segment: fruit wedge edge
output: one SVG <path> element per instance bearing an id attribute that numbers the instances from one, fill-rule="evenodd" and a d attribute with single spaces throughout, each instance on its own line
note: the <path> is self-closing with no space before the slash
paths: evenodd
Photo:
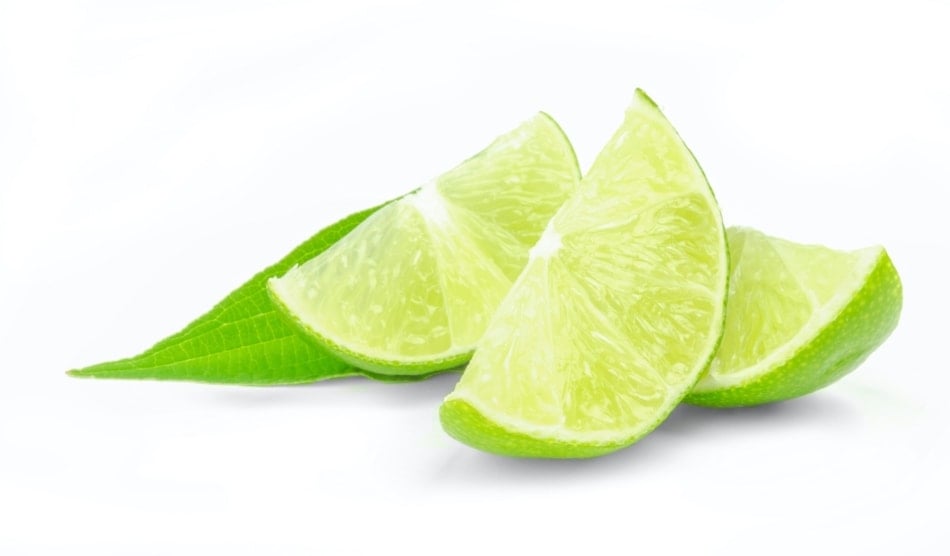
<path id="1" fill-rule="evenodd" d="M 886 251 L 882 247 L 878 256 L 862 285 L 840 311 L 829 319 L 811 340 L 799 348 L 783 363 L 762 375 L 756 376 L 745 382 L 718 390 L 691 392 L 684 401 L 693 405 L 724 408 L 748 406 L 783 401 L 811 393 L 838 380 L 862 363 L 896 328 L 902 307 L 902 286 L 898 273 Z M 869 335 L 857 324 L 868 323 L 873 327 Z"/>

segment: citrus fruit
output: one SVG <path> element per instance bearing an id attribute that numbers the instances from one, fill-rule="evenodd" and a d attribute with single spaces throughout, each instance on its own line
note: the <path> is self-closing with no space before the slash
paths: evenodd
<path id="1" fill-rule="evenodd" d="M 895 268 L 885 250 L 878 246 L 847 252 L 814 245 L 804 245 L 771 237 L 749 228 L 729 228 L 727 235 L 731 252 L 731 278 L 725 329 L 721 346 L 707 373 L 685 400 L 692 404 L 723 407 L 754 405 L 784 400 L 808 394 L 837 380 L 852 370 L 883 342 L 896 326 L 902 306 L 902 286 Z"/>
<path id="2" fill-rule="evenodd" d="M 683 398 L 709 364 L 722 334 L 728 270 L 726 240 L 718 207 L 699 164 L 653 101 L 638 89 L 623 122 L 595 162 L 576 193 L 559 209 L 530 253 L 529 262 L 495 314 L 461 380 L 440 408 L 441 423 L 448 433 L 463 442 L 486 451 L 515 456 L 565 458 L 597 456 L 627 446 L 653 430 Z"/>
<path id="3" fill-rule="evenodd" d="M 268 286 L 279 307 L 313 339 L 349 364 L 378 374 L 403 376 L 422 375 L 455 367 L 468 360 L 495 310 L 528 259 L 528 252 L 554 213 L 576 188 L 580 178 L 573 149 L 557 123 L 543 112 L 498 139 L 479 154 L 413 192 L 380 209 L 324 253 L 269 281 Z"/>

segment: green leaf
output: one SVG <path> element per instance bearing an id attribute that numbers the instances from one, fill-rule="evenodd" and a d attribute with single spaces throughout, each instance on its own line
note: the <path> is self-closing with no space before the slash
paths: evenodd
<path id="1" fill-rule="evenodd" d="M 267 293 L 266 282 L 268 278 L 283 274 L 294 265 L 301 264 L 325 251 L 383 205 L 349 215 L 315 234 L 278 262 L 262 271 L 231 293 L 209 311 L 195 320 L 179 332 L 165 339 L 138 356 L 99 364 L 81 369 L 68 371 L 69 375 L 79 377 L 172 380 L 253 385 L 298 384 L 354 374 L 360 372 L 335 357 L 299 332 L 273 303 Z"/>

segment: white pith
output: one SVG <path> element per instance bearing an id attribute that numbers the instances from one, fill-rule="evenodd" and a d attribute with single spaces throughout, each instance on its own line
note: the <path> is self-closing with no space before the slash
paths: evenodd
<path id="1" fill-rule="evenodd" d="M 412 204 L 430 227 L 436 229 L 445 228 L 451 225 L 451 217 L 448 212 L 447 203 L 446 199 L 439 193 L 437 186 L 437 182 L 431 181 L 421 187 L 414 193 L 406 197 L 405 201 Z"/>
<path id="2" fill-rule="evenodd" d="M 549 223 L 536 245 L 529 250 L 529 259 L 544 258 L 554 256 L 562 246 L 561 237 L 555 228 L 552 221 Z"/>

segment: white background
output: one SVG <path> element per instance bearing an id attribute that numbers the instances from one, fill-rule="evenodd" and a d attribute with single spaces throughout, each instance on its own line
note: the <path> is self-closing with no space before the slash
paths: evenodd
<path id="1" fill-rule="evenodd" d="M 279 2 L 183 1 L 0 2 L 0 554 L 110 554 L 503 553 L 780 554 L 932 554 L 948 550 L 948 434 L 947 281 L 950 100 L 948 2 L 745 2 L 490 2 Z M 586 168 L 613 130 L 637 85 L 658 100 L 706 169 L 728 223 L 751 225 L 783 237 L 845 248 L 884 243 L 905 280 L 905 307 L 899 329 L 858 371 L 825 390 L 801 400 L 757 409 L 720 411 L 681 407 L 659 430 L 630 449 L 593 461 L 522 461 L 482 454 L 457 443 L 440 431 L 436 407 L 458 377 L 450 374 L 420 384 L 390 385 L 350 379 L 300 387 L 250 388 L 174 383 L 75 380 L 64 370 L 138 352 L 178 329 L 313 232 L 348 213 L 403 193 L 459 162 L 539 109 L 560 120 Z"/>

